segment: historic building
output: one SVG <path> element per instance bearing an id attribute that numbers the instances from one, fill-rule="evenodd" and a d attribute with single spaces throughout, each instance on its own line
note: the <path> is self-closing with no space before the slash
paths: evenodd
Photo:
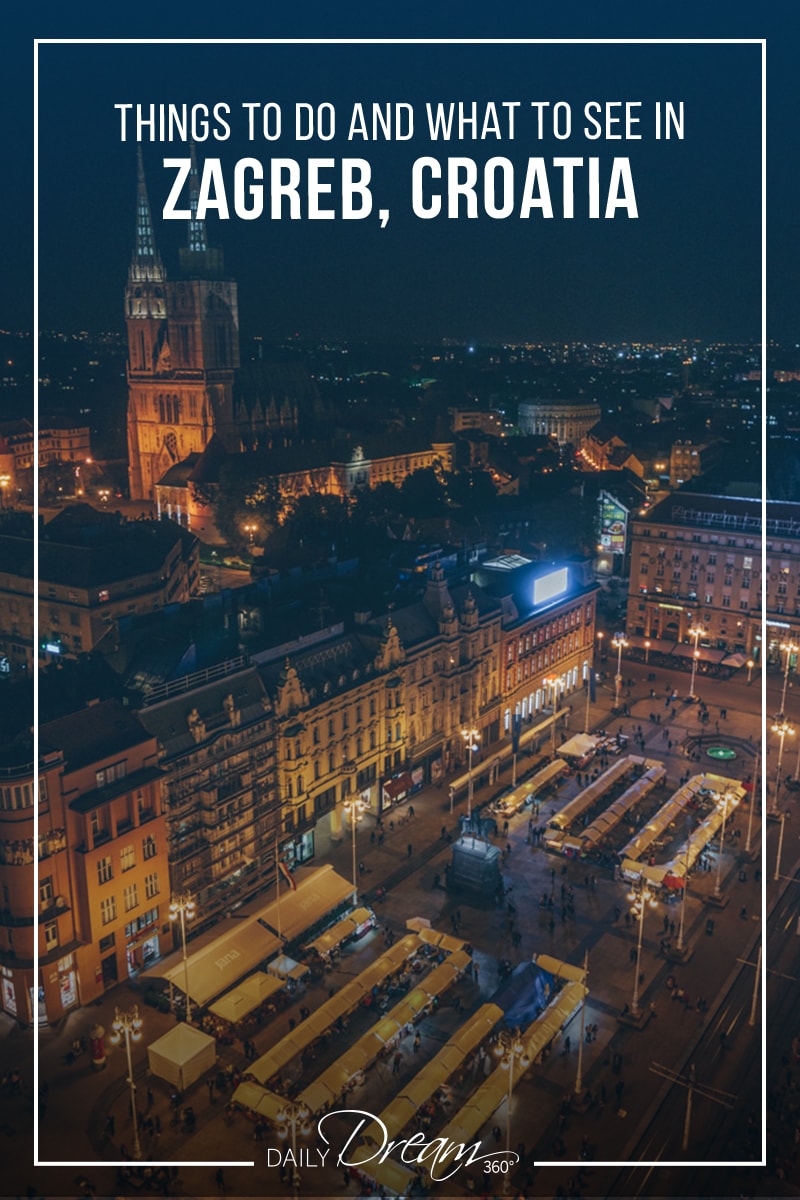
<path id="1" fill-rule="evenodd" d="M 168 839 L 170 876 L 174 892 L 191 891 L 197 905 L 196 929 L 204 927 L 266 887 L 275 877 L 275 851 L 281 832 L 272 706 L 257 671 L 240 658 L 221 669 L 200 673 L 149 691 L 146 706 L 139 714 L 142 725 L 159 741 L 159 763 L 165 774 L 164 805 Z"/>
<path id="2" fill-rule="evenodd" d="M 770 657 L 775 657 L 779 643 L 791 634 L 800 635 L 800 505 L 767 501 L 767 580 L 761 577 L 762 524 L 760 500 L 694 493 L 681 490 L 656 505 L 646 515 L 633 518 L 627 633 L 640 647 L 644 638 L 657 650 L 669 651 L 674 645 L 695 648 L 689 629 L 702 628 L 697 644 L 701 659 L 718 660 L 717 652 L 737 653 L 759 660 L 762 655 L 762 607 L 764 603 Z"/>
<path id="3" fill-rule="evenodd" d="M 562 400 L 536 400 L 521 402 L 518 411 L 518 426 L 522 433 L 532 435 L 541 435 L 555 438 L 560 445 L 570 444 L 577 447 L 588 432 L 600 419 L 600 406 L 595 402 Z"/>
<path id="4" fill-rule="evenodd" d="M 37 786 L 32 739 L 26 733 L 0 752 L 0 882 L 4 894 L 0 916 L 0 990 L 3 1010 L 23 1023 L 58 1021 L 70 1008 L 85 1005 L 172 946 L 168 917 L 169 891 L 168 848 L 161 801 L 162 773 L 157 764 L 157 742 L 120 703 L 111 699 L 41 726 Z M 34 806 L 38 800 L 38 846 L 34 840 Z M 34 947 L 38 944 L 39 974 L 34 979 Z M 34 886 L 34 864 L 38 861 L 38 887 Z"/>
<path id="5" fill-rule="evenodd" d="M 222 251 L 208 246 L 204 221 L 188 221 L 188 245 L 180 250 L 180 277 L 169 278 L 156 246 L 140 148 L 139 153 L 135 245 L 125 293 L 125 315 L 128 339 L 128 441 L 130 494 L 133 499 L 153 499 L 156 483 L 169 468 L 192 453 L 201 453 L 215 431 L 230 451 L 240 448 L 234 418 L 233 382 L 239 362 L 239 321 L 236 283 L 225 275 Z M 197 209 L 198 181 L 196 168 L 191 173 L 189 202 L 193 215 Z"/>
<path id="6" fill-rule="evenodd" d="M 199 544 L 192 534 L 166 521 L 129 521 L 82 503 L 62 510 L 41 532 L 38 542 L 38 587 L 39 633 L 38 661 L 42 664 L 90 651 L 108 638 L 120 617 L 145 612 L 190 599 L 199 585 Z M 37 659 L 33 644 L 34 553 L 36 546 L 32 521 L 22 537 L 19 520 L 10 533 L 0 535 L 0 659 L 5 659 L 12 675 L 32 669 Z"/>
<path id="7" fill-rule="evenodd" d="M 0 883 L 3 892 L 0 913 L 0 1001 L 5 1012 L 25 1024 L 56 1019 L 80 1003 L 75 952 L 79 944 L 79 927 L 73 899 L 67 853 L 67 818 L 60 783 L 64 754 L 41 748 L 37 785 L 32 733 L 26 732 L 0 750 Z M 39 814 L 38 847 L 34 835 L 34 805 L 38 799 Z M 34 887 L 34 864 L 38 858 L 39 872 L 38 895 Z M 34 950 L 38 945 L 39 975 L 34 978 Z"/>
<path id="8" fill-rule="evenodd" d="M 482 584 L 502 601 L 502 615 L 500 653 L 502 665 L 502 734 L 509 735 L 515 715 L 523 723 L 532 723 L 545 709 L 556 711 L 577 690 L 587 686 L 593 659 L 597 585 L 587 578 L 583 564 L 570 563 L 557 566 L 528 563 L 507 557 L 483 563 L 476 575 Z"/>

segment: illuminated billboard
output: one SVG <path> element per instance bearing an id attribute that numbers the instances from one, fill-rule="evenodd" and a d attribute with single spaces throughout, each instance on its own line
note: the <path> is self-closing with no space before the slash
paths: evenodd
<path id="1" fill-rule="evenodd" d="M 533 596 L 534 605 L 542 604 L 564 593 L 568 586 L 568 568 L 564 567 L 543 576 L 534 581 Z"/>
<path id="2" fill-rule="evenodd" d="M 601 549 L 607 551 L 618 554 L 625 554 L 628 511 L 622 505 L 606 492 L 600 492 L 600 533 L 599 544 Z"/>

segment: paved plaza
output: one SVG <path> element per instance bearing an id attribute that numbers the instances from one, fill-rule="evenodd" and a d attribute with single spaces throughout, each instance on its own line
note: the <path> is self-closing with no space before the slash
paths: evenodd
<path id="1" fill-rule="evenodd" d="M 633 998 L 638 921 L 625 922 L 627 886 L 609 871 L 549 854 L 529 838 L 530 809 L 510 818 L 504 876 L 506 903 L 475 903 L 442 887 L 452 850 L 441 829 L 452 836 L 467 801 L 460 795 L 451 816 L 447 788 L 427 787 L 412 798 L 414 817 L 405 804 L 393 814 L 393 832 L 385 818 L 383 845 L 370 839 L 370 818 L 359 829 L 358 857 L 367 867 L 358 884 L 374 903 L 380 927 L 344 951 L 336 966 L 252 1035 L 260 1055 L 286 1033 L 303 1004 L 313 1012 L 330 993 L 352 978 L 384 949 L 383 928 L 404 934 L 408 918 L 423 917 L 442 932 L 453 933 L 459 911 L 458 936 L 472 944 L 477 972 L 463 975 L 419 1026 L 419 1050 L 403 1039 L 401 1073 L 393 1078 L 390 1058 L 369 1069 L 364 1084 L 348 1097 L 348 1104 L 377 1114 L 469 1015 L 497 992 L 502 959 L 521 964 L 542 953 L 580 965 L 588 952 L 589 973 L 585 1023 L 598 1029 L 581 1051 L 582 1092 L 592 1092 L 589 1110 L 563 1101 L 576 1090 L 580 1020 L 576 1015 L 554 1053 L 529 1069 L 513 1092 L 509 1141 L 522 1158 L 512 1183 L 532 1195 L 553 1194 L 569 1168 L 542 1166 L 546 1162 L 623 1161 L 633 1156 L 663 1097 L 663 1085 L 651 1068 L 657 1062 L 682 1071 L 699 1039 L 720 1020 L 730 1033 L 729 1055 L 741 1054 L 761 1032 L 748 1024 L 750 982 L 735 1002 L 725 999 L 746 962 L 754 959 L 760 932 L 761 881 L 758 861 L 741 863 L 748 825 L 754 852 L 761 846 L 761 805 L 745 803 L 729 823 L 720 875 L 726 907 L 709 908 L 717 873 L 715 850 L 709 854 L 711 869 L 693 874 L 685 905 L 685 938 L 693 953 L 685 964 L 670 962 L 660 950 L 667 922 L 678 922 L 680 903 L 663 904 L 644 918 L 639 990 L 640 1006 L 653 1015 L 640 1030 L 618 1020 Z M 107 1046 L 107 1066 L 95 1072 L 86 1053 L 68 1062 L 71 1046 L 99 1022 L 109 1033 L 116 1009 L 139 1004 L 145 1035 L 133 1051 L 138 1107 L 145 1119 L 141 1142 L 144 1160 L 174 1164 L 205 1161 L 209 1167 L 178 1166 L 177 1179 L 164 1175 L 163 1184 L 181 1195 L 215 1192 L 217 1163 L 255 1160 L 255 1169 L 226 1167 L 226 1189 L 240 1195 L 283 1195 L 280 1172 L 267 1164 L 268 1141 L 256 1142 L 246 1114 L 225 1112 L 232 1088 L 211 1092 L 202 1080 L 187 1095 L 197 1117 L 193 1134 L 172 1123 L 168 1083 L 146 1075 L 146 1046 L 174 1026 L 176 1017 L 144 1005 L 141 985 L 132 980 L 107 993 L 99 1004 L 71 1013 L 55 1027 L 39 1030 L 40 1115 L 38 1155 L 41 1161 L 92 1164 L 118 1161 L 133 1151 L 124 1049 Z M 711 740 L 734 749 L 737 757 L 720 770 L 697 746 L 697 706 L 684 702 L 688 676 L 656 670 L 652 681 L 642 664 L 623 664 L 629 715 L 612 719 L 610 689 L 600 687 L 589 725 L 631 735 L 641 724 L 645 756 L 665 763 L 670 792 L 686 774 L 713 771 L 741 780 L 752 776 L 758 739 L 759 685 L 699 678 L 697 691 L 708 705 Z M 1 1017 L 3 1071 L 22 1073 L 21 1092 L 6 1082 L 0 1100 L 0 1126 L 18 1147 L 27 1133 L 33 1094 L 31 1063 L 33 1035 Z M 21 1155 L 7 1171 L 7 1193 L 69 1194 L 82 1168 L 71 1166 L 34 1172 Z M 341 1170 L 328 1166 L 301 1170 L 301 1195 L 356 1194 L 355 1179 L 345 1187 Z M 319 835 L 316 862 L 328 862 L 347 879 L 351 876 L 351 840 L 336 844 Z M 574 775 L 543 803 L 536 821 L 542 824 L 578 792 Z M 218 1047 L 220 1067 L 241 1076 L 248 1067 L 241 1040 Z M 440 1195 L 480 1194 L 484 1182 L 475 1168 L 463 1170 Z M 106 1195 L 119 1188 L 115 1166 L 92 1165 L 84 1171 Z M 481 805 L 510 780 L 510 768 L 490 785 L 482 781 L 477 763 L 474 804 Z M 479 1135 L 486 1146 L 497 1124 L 505 1140 L 508 1116 L 504 1102 Z M 453 1108 L 467 1099 L 474 1082 L 474 1069 L 453 1085 Z M 345 1036 L 351 1041 L 369 1028 L 375 1017 L 358 1013 Z M 578 694 L 570 720 L 571 733 L 584 729 L 585 704 Z M 665 1130 L 661 1157 L 680 1153 L 680 1128 L 676 1139 Z M 518 776 L 531 771 L 539 758 L 520 754 Z M 574 916 L 560 904 L 561 887 L 572 889 Z M 340 1040 L 332 1039 L 331 1061 L 345 1049 Z M 665 691 L 675 686 L 680 698 L 664 705 Z M 543 893 L 555 897 L 552 911 L 539 905 Z M 700 1140 L 691 1143 L 688 1158 L 701 1157 Z M 698 1111 L 695 1137 L 703 1138 L 703 1111 Z M 690 998 L 688 1006 L 672 998 L 679 987 Z M 662 723 L 648 719 L 658 703 Z M 715 921 L 713 936 L 705 932 L 710 913 Z M 385 900 L 373 901 L 378 887 L 386 888 Z M 787 865 L 797 856 L 787 841 Z M 512 932 L 507 902 L 516 908 Z M 642 753 L 631 740 L 627 753 Z M 315 1074 L 328 1063 L 314 1062 Z"/>

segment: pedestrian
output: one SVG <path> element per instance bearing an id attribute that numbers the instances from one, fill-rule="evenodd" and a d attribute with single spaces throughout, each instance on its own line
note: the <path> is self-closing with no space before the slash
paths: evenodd
<path id="1" fill-rule="evenodd" d="M 408 815 L 410 819 L 413 819 L 415 815 L 414 807 L 410 804 L 408 810 Z"/>
<path id="2" fill-rule="evenodd" d="M 741 909 L 739 914 L 741 919 L 746 920 L 747 918 L 747 907 L 743 905 Z"/>
<path id="3" fill-rule="evenodd" d="M 115 1133 L 115 1118 L 113 1114 L 108 1114 L 106 1121 L 105 1132 L 109 1138 L 113 1138 Z"/>
<path id="4" fill-rule="evenodd" d="M 413 852 L 413 847 L 411 843 L 408 843 L 407 848 L 407 857 L 411 859 Z"/>
<path id="5" fill-rule="evenodd" d="M 214 1090 L 215 1086 L 213 1077 L 209 1076 L 206 1081 L 208 1089 L 210 1102 L 214 1102 L 215 1097 L 214 1094 Z"/>
<path id="6" fill-rule="evenodd" d="M 398 1052 L 394 1054 L 392 1070 L 392 1075 L 396 1075 L 399 1074 L 401 1063 L 402 1065 L 402 1054 Z"/>
<path id="7" fill-rule="evenodd" d="M 495 1142 L 499 1144 L 502 1138 L 502 1132 L 499 1125 L 495 1125 L 492 1130 L 492 1134 L 494 1138 Z"/>
<path id="8" fill-rule="evenodd" d="M 219 1167 L 216 1172 L 215 1179 L 218 1190 L 220 1194 L 224 1194 L 225 1188 L 224 1171 L 222 1167 Z"/>
<path id="9" fill-rule="evenodd" d="M 420 1032 L 417 1030 L 414 1037 L 413 1046 L 413 1052 L 416 1053 L 419 1051 L 421 1040 Z"/>
<path id="10" fill-rule="evenodd" d="M 150 1087 L 148 1087 L 146 1093 L 147 1105 L 147 1109 L 148 1113 L 152 1108 L 154 1103 L 154 1095 Z"/>
<path id="11" fill-rule="evenodd" d="M 441 828 L 441 840 L 446 840 L 447 836 L 447 830 L 445 825 L 444 824 Z"/>

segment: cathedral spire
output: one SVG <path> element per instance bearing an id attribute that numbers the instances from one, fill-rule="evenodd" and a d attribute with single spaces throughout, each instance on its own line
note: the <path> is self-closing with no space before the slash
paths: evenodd
<path id="1" fill-rule="evenodd" d="M 205 226 L 205 221 L 197 219 L 196 215 L 198 206 L 199 190 L 199 179 L 196 158 L 195 143 L 191 142 L 191 168 L 189 180 L 189 195 L 191 216 L 188 226 L 188 249 L 193 252 L 204 252 L 208 250 L 208 245 Z"/>
<path id="2" fill-rule="evenodd" d="M 132 265 L 132 273 L 139 279 L 163 278 L 164 271 L 155 244 L 153 225 L 144 170 L 141 142 L 137 147 L 137 197 L 135 242 Z"/>

